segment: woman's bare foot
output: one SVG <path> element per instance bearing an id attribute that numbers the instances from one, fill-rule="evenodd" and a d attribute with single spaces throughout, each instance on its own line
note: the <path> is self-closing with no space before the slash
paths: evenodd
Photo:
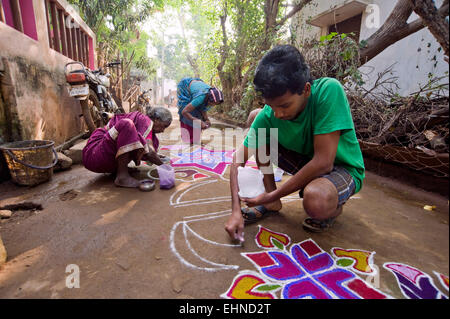
<path id="1" fill-rule="evenodd" d="M 116 186 L 134 188 L 139 187 L 140 183 L 138 180 L 130 176 L 128 170 L 128 163 L 132 160 L 137 160 L 135 156 L 140 155 L 139 150 L 134 150 L 136 151 L 124 153 L 117 158 L 117 167 L 116 178 L 114 182 Z M 135 164 L 138 165 L 138 163 Z"/>
<path id="2" fill-rule="evenodd" d="M 139 187 L 140 183 L 138 180 L 130 176 L 117 176 L 114 182 L 116 186 L 123 187 L 134 188 Z"/>

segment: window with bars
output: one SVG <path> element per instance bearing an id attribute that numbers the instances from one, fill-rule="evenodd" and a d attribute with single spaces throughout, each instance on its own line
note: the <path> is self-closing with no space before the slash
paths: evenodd
<path id="1" fill-rule="evenodd" d="M 49 42 L 49 46 L 56 51 L 68 57 L 73 60 L 81 62 L 86 66 L 92 68 L 94 67 L 93 54 L 93 40 L 59 3 L 55 0 L 44 0 L 46 13 Z"/>
<path id="2" fill-rule="evenodd" d="M 94 68 L 94 41 L 88 34 L 63 7 L 58 0 L 39 0 L 44 2 L 45 8 L 46 26 L 39 26 L 39 29 L 44 28 L 48 29 L 49 47 L 54 50 L 73 60 L 82 62 L 86 66 L 90 68 Z M 37 41 L 38 39 L 35 13 L 33 6 L 33 0 L 0 0 L 0 21 L 32 38 Z"/>
<path id="3" fill-rule="evenodd" d="M 24 34 L 37 41 L 38 40 L 34 10 L 33 5 L 33 0 L 0 0 L 0 22 L 2 22 Z"/>

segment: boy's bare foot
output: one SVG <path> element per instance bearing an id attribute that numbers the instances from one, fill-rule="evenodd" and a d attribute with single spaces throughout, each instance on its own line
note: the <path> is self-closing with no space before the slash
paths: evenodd
<path id="1" fill-rule="evenodd" d="M 123 187 L 134 188 L 139 187 L 140 183 L 138 180 L 130 176 L 117 176 L 114 182 L 116 186 Z"/>
<path id="2" fill-rule="evenodd" d="M 281 210 L 282 206 L 281 200 L 277 200 L 277 201 L 270 203 L 262 205 L 268 210 L 273 211 L 277 211 Z"/>

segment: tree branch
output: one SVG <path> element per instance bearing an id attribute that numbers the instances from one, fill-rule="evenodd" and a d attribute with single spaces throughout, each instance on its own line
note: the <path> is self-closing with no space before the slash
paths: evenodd
<path id="1" fill-rule="evenodd" d="M 128 68 L 133 60 L 135 54 L 135 50 L 134 49 L 130 57 L 130 58 L 126 63 L 125 67 L 123 67 L 122 71 L 114 83 L 114 86 L 116 86 L 121 78 L 122 78 L 123 74 L 126 74 L 128 69 Z"/>
<path id="2" fill-rule="evenodd" d="M 412 13 L 414 8 L 410 0 L 399 0 L 390 15 L 380 29 L 378 30 L 366 40 L 366 44 L 360 51 L 360 64 L 363 65 L 391 45 L 413 33 L 418 31 L 425 27 L 423 20 L 419 18 L 408 24 L 407 21 Z M 448 1 L 438 10 L 439 16 L 448 16 Z"/>
<path id="3" fill-rule="evenodd" d="M 218 72 L 222 72 L 226 61 L 228 57 L 228 39 L 226 31 L 226 27 L 225 25 L 227 18 L 227 1 L 225 1 L 224 8 L 224 13 L 220 17 L 221 29 L 222 27 L 223 40 L 222 38 L 223 43 L 220 49 L 221 51 L 221 60 L 217 67 Z"/>
<path id="4" fill-rule="evenodd" d="M 414 12 L 422 18 L 423 24 L 425 24 L 436 39 L 442 47 L 444 51 L 445 55 L 449 56 L 449 23 L 439 13 L 432 0 L 410 0 L 414 8 Z M 446 11 L 448 14 L 448 0 L 442 5 L 447 7 Z"/>
<path id="5" fill-rule="evenodd" d="M 311 2 L 313 0 L 302 0 L 301 2 L 296 5 L 294 5 L 290 12 L 283 18 L 279 21 L 274 24 L 277 26 L 285 25 L 284 24 L 285 22 L 292 17 L 298 12 L 305 6 Z"/>

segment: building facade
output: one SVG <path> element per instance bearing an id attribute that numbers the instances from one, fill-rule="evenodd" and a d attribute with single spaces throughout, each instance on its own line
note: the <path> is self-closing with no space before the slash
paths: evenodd
<path id="1" fill-rule="evenodd" d="M 372 88 L 378 74 L 392 66 L 393 75 L 398 77 L 399 94 L 405 96 L 417 91 L 429 81 L 429 76 L 448 76 L 448 64 L 444 59 L 443 50 L 426 27 L 421 30 L 406 37 L 392 45 L 360 67 L 367 88 Z M 332 32 L 345 33 L 355 33 L 354 38 L 359 43 L 370 37 L 387 19 L 398 1 L 384 0 L 314 0 L 299 13 L 295 26 L 297 43 L 301 45 L 302 41 L 313 38 L 317 39 Z M 413 13 L 409 19 L 408 23 L 417 19 L 417 15 Z M 442 0 L 436 0 L 437 8 L 442 4 Z"/>
<path id="2" fill-rule="evenodd" d="M 53 140 L 57 145 L 79 134 L 82 129 L 81 107 L 79 101 L 69 96 L 64 73 L 64 64 L 74 61 L 80 61 L 91 69 L 96 68 L 96 36 L 80 17 L 75 9 L 64 0 L 0 0 L 0 143 L 21 140 Z"/>

